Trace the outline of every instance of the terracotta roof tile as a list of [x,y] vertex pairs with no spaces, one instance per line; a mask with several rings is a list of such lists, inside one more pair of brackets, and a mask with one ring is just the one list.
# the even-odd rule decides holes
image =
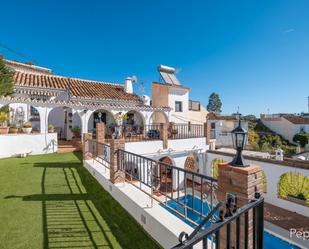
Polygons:
[[309,124],[309,117],[299,116],[282,116],[286,119],[291,122],[295,124]]
[[92,81],[66,77],[51,75],[40,75],[20,72],[16,72],[14,76],[14,82],[16,86],[45,88],[63,90],[68,90],[72,97],[84,98],[105,99],[118,99],[130,101],[142,101],[136,94],[129,94],[124,91],[123,85],[105,82]]

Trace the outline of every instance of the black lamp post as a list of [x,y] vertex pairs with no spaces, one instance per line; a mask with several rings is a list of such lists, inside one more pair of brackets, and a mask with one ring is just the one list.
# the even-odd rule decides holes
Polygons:
[[236,148],[236,154],[230,165],[238,167],[246,167],[249,165],[245,165],[244,162],[242,155],[242,152],[246,145],[248,133],[241,125],[241,120],[239,116],[239,122],[237,127],[231,132],[232,134],[233,146],[235,150]]

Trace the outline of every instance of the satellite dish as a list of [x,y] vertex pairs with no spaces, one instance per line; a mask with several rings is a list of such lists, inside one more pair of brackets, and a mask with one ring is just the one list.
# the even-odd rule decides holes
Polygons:
[[132,82],[133,83],[137,83],[137,78],[134,74],[131,78]]

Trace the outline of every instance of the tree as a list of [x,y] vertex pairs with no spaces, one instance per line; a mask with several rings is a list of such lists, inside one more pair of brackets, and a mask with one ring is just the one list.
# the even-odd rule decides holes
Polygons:
[[207,109],[209,112],[213,112],[218,114],[221,113],[222,102],[221,102],[219,94],[213,92],[209,97],[209,103],[208,101]]
[[293,137],[293,141],[297,143],[299,142],[299,143],[301,147],[305,147],[307,143],[308,145],[309,141],[309,134],[303,133],[299,133],[297,134]]
[[13,92],[13,77],[14,73],[8,68],[6,66],[3,60],[4,59],[0,59],[0,96],[7,96],[12,94]]

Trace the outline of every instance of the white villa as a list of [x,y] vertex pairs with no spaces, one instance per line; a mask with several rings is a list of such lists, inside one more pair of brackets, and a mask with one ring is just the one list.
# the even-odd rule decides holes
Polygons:
[[[174,68],[160,65],[157,69],[161,80],[152,83],[152,100],[147,96],[139,96],[132,91],[136,77],[127,77],[123,84],[85,80],[54,75],[50,69],[13,61],[5,60],[7,66],[14,70],[14,95],[0,98],[0,112],[7,111],[9,115],[9,125],[15,125],[21,130],[27,121],[31,123],[31,129],[16,133],[0,134],[0,158],[32,154],[44,154],[56,152],[63,143],[82,143],[83,151],[83,165],[89,172],[114,199],[164,248],[170,248],[179,243],[179,235],[190,234],[194,231],[192,225],[196,225],[213,211],[212,217],[225,200],[227,219],[238,219],[237,214],[246,218],[241,218],[245,223],[238,232],[241,237],[241,243],[247,244],[247,248],[263,248],[264,216],[263,210],[265,202],[308,217],[308,200],[298,199],[286,193],[278,195],[278,189],[283,177],[292,174],[309,178],[309,164],[304,161],[282,158],[278,160],[245,154],[246,165],[233,165],[235,150],[216,150],[215,146],[209,147],[215,143],[228,147],[232,146],[231,132],[237,124],[236,116],[220,116],[209,114],[200,102],[190,100],[189,94],[190,88],[182,85],[176,76]],[[202,248],[214,246],[214,241],[219,244],[220,237],[216,230],[212,230],[212,240],[207,234],[199,240],[199,244],[186,248]],[[246,130],[241,133],[235,133],[234,139],[237,150],[245,148]],[[278,237],[306,248],[306,241],[288,239],[288,230],[279,234]],[[278,233],[277,229],[265,222],[265,229],[272,232],[273,237]],[[214,226],[224,226],[223,218],[217,217],[219,222],[213,222]],[[243,122],[236,128],[248,128],[248,122]],[[255,223],[248,213],[255,209]],[[237,198],[237,204],[229,202],[231,197]],[[231,212],[236,207],[238,213]],[[239,207],[247,207],[241,211]]]
[[[232,139],[231,132],[238,124],[238,117],[235,115],[229,115],[231,116],[223,115],[217,115],[214,113],[208,113],[207,118],[207,126],[208,126],[210,130],[210,134],[209,139],[212,140],[216,140],[215,145],[218,147],[232,147],[233,145]],[[247,130],[248,130],[248,121],[244,120],[240,123],[242,123],[242,127]]]
[[307,116],[286,115],[282,114],[261,114],[261,120],[263,124],[273,131],[279,134],[284,138],[290,142],[293,143],[293,137],[297,134],[302,132],[309,133],[309,117]]
[[[122,132],[128,140],[155,139],[160,137],[159,124],[167,124],[172,120],[175,124],[169,127],[169,136],[178,137],[184,136],[191,137],[204,137],[204,130],[202,126],[206,121],[207,110],[197,102],[189,101],[189,88],[182,86],[173,72],[163,74],[160,68],[172,68],[160,66],[158,70],[162,78],[162,83],[153,83],[153,98],[151,103],[148,96],[138,96],[133,91],[134,78],[126,77],[124,84],[119,84],[79,79],[54,75],[50,69],[13,61],[5,60],[6,65],[15,71],[14,78],[14,96],[0,98],[0,107],[8,107],[10,119],[8,123],[22,129],[24,122],[30,122],[32,127],[31,134],[9,134],[4,136],[0,145],[5,147],[9,143],[19,144],[19,146],[7,147],[11,149],[1,150],[1,157],[27,153],[36,154],[48,153],[57,151],[57,146],[64,141],[79,140],[82,134],[90,132],[95,135],[96,123],[104,122],[106,126],[106,138],[110,138]],[[166,82],[166,76],[172,76],[177,83]],[[116,127],[119,124],[123,125],[123,129],[119,132]],[[78,135],[74,130],[80,131]],[[173,127],[177,123],[179,127]]]

